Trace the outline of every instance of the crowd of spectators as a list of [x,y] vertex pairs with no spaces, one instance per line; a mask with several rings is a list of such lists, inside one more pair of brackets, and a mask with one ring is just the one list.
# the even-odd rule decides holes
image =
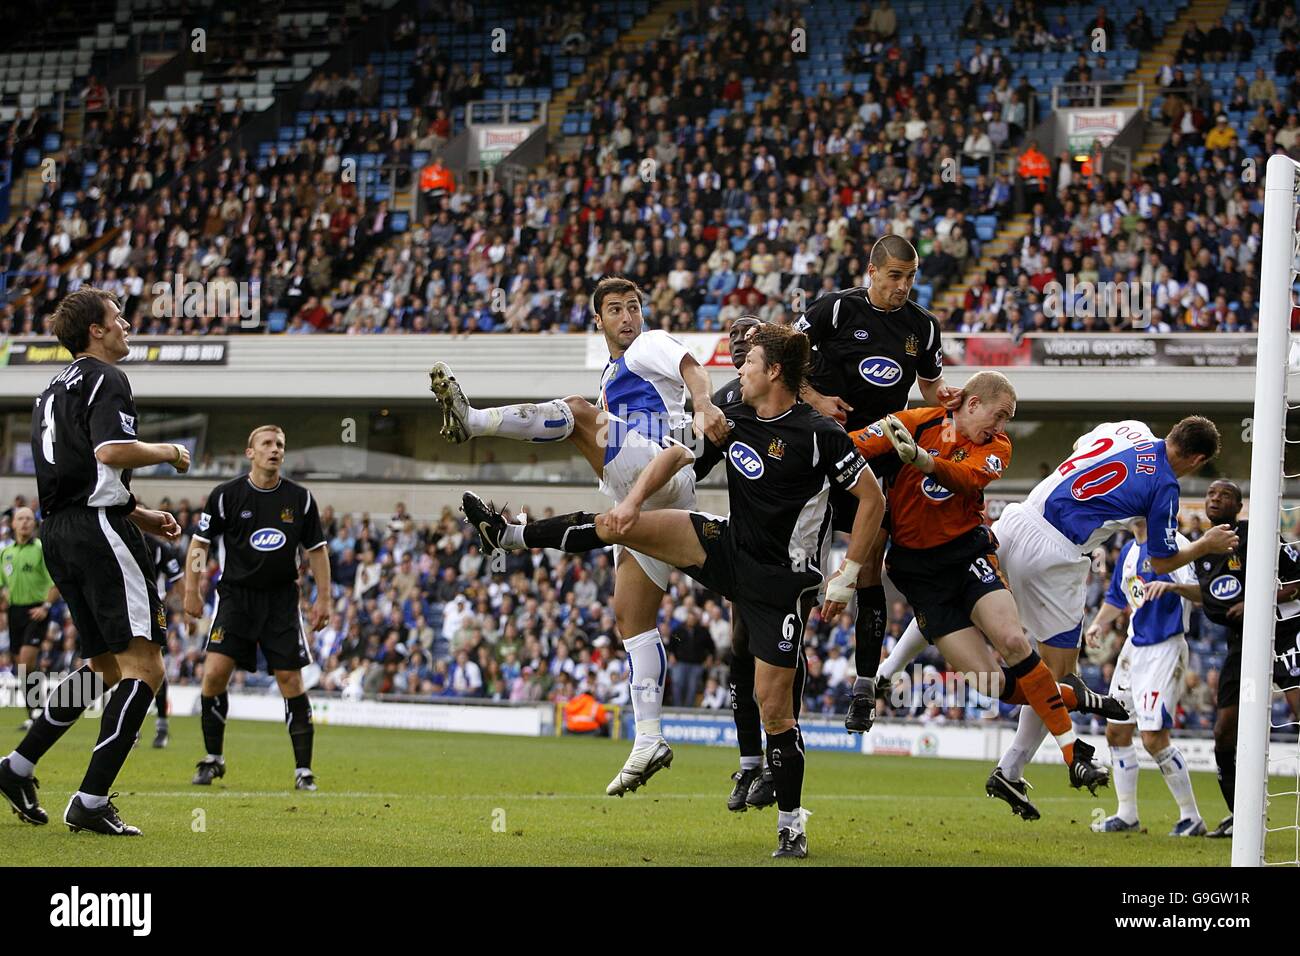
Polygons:
[[[800,54],[784,39],[804,23],[801,12],[774,5],[764,18],[751,20],[744,7],[697,2],[642,51],[611,50],[594,59],[571,107],[590,113],[590,131],[576,156],[551,155],[520,179],[460,183],[399,232],[386,202],[364,201],[340,170],[344,155],[377,154],[398,166],[445,143],[452,132],[448,111],[493,83],[516,81],[455,62],[439,38],[408,25],[400,40],[417,50],[409,122],[392,110],[369,112],[380,92],[375,68],[313,76],[303,105],[348,111],[344,118],[313,119],[304,138],[258,162],[222,146],[242,115],[199,110],[168,118],[112,110],[94,119],[45,196],[5,234],[0,268],[47,276],[40,299],[0,309],[0,333],[37,333],[59,297],[87,281],[118,290],[143,333],[267,330],[246,315],[168,315],[174,277],[234,288],[265,314],[282,309],[289,333],[586,331],[590,276],[626,272],[645,288],[651,325],[677,331],[721,328],[744,311],[772,318],[800,310],[825,291],[864,284],[866,255],[874,238],[889,231],[910,237],[922,255],[920,282],[936,290],[960,280],[982,255],[973,220],[1029,211],[1030,232],[939,318],[950,331],[1249,331],[1257,323],[1259,223],[1257,185],[1240,174],[1246,159],[1259,168],[1274,149],[1300,150],[1300,125],[1293,109],[1300,61],[1291,27],[1277,63],[1237,78],[1231,103],[1216,100],[1198,65],[1219,55],[1211,34],[1183,46],[1183,67],[1165,74],[1162,109],[1173,130],[1156,162],[1123,176],[1111,161],[1095,176],[1065,153],[1025,176],[1037,145],[1020,143],[1037,93],[1015,66],[1016,50],[1080,49],[1094,27],[1118,31],[1101,7],[1088,21],[1048,23],[1035,3],[971,4],[960,29],[976,43],[969,57],[938,64],[917,38],[904,46],[891,4],[866,4],[850,29],[846,67],[866,83],[823,82],[810,94],[800,90]],[[1045,309],[1044,285],[1071,275],[1080,282],[1141,282],[1150,300],[1137,317]],[[1107,78],[1104,55],[1080,53],[1066,80],[1086,85]],[[1122,32],[1130,46],[1149,45],[1153,28],[1139,10]],[[522,83],[544,78],[550,64],[519,54],[513,65]],[[541,12],[579,37],[592,28],[551,5]],[[222,159],[210,176],[182,171],[214,149]],[[1234,130],[1223,113],[1244,106],[1256,111],[1246,130]],[[1244,51],[1254,25],[1237,23],[1228,50]],[[522,19],[513,25],[519,50],[539,48]],[[78,254],[115,229],[117,237],[83,262]],[[15,123],[9,150],[36,133]],[[990,158],[1020,153],[1019,174]],[[1010,55],[981,43],[1015,37]],[[72,206],[53,202],[64,189],[76,191]],[[973,166],[981,173],[965,179],[952,171]],[[1254,23],[1278,4],[1260,3]]]
[[[417,521],[400,502],[390,516],[337,514],[327,505],[320,516],[329,541],[334,607],[328,626],[312,636],[322,689],[352,698],[399,694],[413,699],[468,698],[497,701],[566,701],[583,692],[606,704],[628,705],[627,664],[611,611],[613,567],[607,550],[576,557],[545,550],[515,553],[496,566],[480,552],[474,533],[448,509],[433,521]],[[669,655],[666,704],[728,710],[728,668],[731,655],[729,611],[725,601],[676,571],[659,613],[659,628]],[[881,706],[883,714],[937,722],[1014,717],[1014,708],[967,693],[933,648],[928,648]],[[804,637],[809,669],[803,700],[806,712],[829,715],[846,712],[855,678],[852,621],[848,614],[825,621],[814,611]],[[1177,726],[1202,729],[1213,725],[1214,696],[1227,635],[1195,610],[1189,638],[1194,646]],[[180,685],[200,682],[217,567],[214,560],[205,574],[206,616],[193,623],[181,612],[179,585],[168,596],[168,679]],[[69,670],[75,659],[75,628],[62,605],[56,605],[40,665],[52,671]],[[1099,690],[1107,687],[1123,642],[1124,617],[1096,649],[1085,649],[1082,673]],[[1095,554],[1088,589],[1088,621],[1100,604],[1124,539],[1122,533]],[[886,654],[912,619],[908,607],[898,600],[889,608]],[[199,517],[190,501],[160,502],[190,535]],[[265,673],[238,677],[249,687],[272,686]],[[1194,539],[1204,527],[1200,518],[1189,517],[1182,530]],[[0,546],[10,538],[8,516],[0,517]],[[0,635],[0,672],[9,663]]]

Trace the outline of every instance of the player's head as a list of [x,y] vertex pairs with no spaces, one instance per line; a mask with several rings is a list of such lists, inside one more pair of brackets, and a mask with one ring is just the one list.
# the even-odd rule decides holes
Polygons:
[[797,398],[804,380],[809,357],[809,345],[807,337],[789,327],[763,324],[748,337],[749,348],[744,365],[740,369],[741,397],[745,403],[753,406],[776,391],[786,392],[791,401]]
[[592,296],[592,303],[598,330],[602,331],[612,352],[623,353],[642,330],[643,320],[641,305],[643,298],[640,288],[632,280],[619,276],[605,276],[598,281]]
[[279,426],[272,424],[258,426],[250,433],[245,454],[246,458],[252,462],[254,468],[277,475],[283,463],[285,447],[285,433]]
[[1243,506],[1243,497],[1240,487],[1233,481],[1226,479],[1217,479],[1209,485],[1204,502],[1204,507],[1207,518],[1215,524],[1235,524]]
[[729,332],[730,351],[734,366],[738,369],[743,365],[750,348],[750,332],[763,324],[763,320],[753,315],[743,315],[733,322]]
[[1203,416],[1188,416],[1175,425],[1166,436],[1166,453],[1170,466],[1178,477],[1192,474],[1218,455],[1220,448],[1220,435],[1214,423]]
[[986,444],[1005,432],[1005,425],[1015,416],[1017,396],[1013,385],[1004,374],[994,371],[980,371],[967,380],[962,390],[962,404],[954,414],[954,421],[960,434],[978,444]]
[[83,287],[63,298],[50,320],[51,331],[63,346],[75,357],[84,353],[111,363],[119,361],[129,353],[128,336],[130,325],[122,316],[117,296],[107,291],[92,287]]
[[873,244],[869,257],[868,274],[870,281],[869,297],[878,308],[891,309],[901,308],[910,294],[918,270],[919,258],[916,250],[908,240],[901,236],[891,234],[882,237]]
[[33,538],[35,530],[35,517],[31,508],[21,507],[14,511],[11,522],[13,531],[19,543],[25,543]]

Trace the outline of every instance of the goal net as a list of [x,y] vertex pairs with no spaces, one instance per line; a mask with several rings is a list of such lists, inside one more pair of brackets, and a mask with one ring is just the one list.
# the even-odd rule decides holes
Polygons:
[[1265,175],[1261,286],[1249,514],[1251,533],[1248,538],[1232,861],[1234,866],[1300,865],[1300,747],[1296,712],[1300,707],[1300,649],[1279,647],[1275,637],[1279,624],[1300,617],[1300,601],[1278,601],[1279,591],[1300,582],[1278,580],[1279,551],[1300,535],[1291,530],[1300,516],[1300,507],[1282,507],[1285,481],[1300,479],[1300,454],[1287,456],[1288,447],[1300,444],[1300,439],[1287,438],[1287,412],[1300,407],[1300,349],[1293,349],[1292,328],[1300,297],[1300,165],[1279,153],[1268,160]]

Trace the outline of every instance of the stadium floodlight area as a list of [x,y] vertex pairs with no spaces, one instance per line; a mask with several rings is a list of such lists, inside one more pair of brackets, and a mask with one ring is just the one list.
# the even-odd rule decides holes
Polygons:
[[[1291,353],[1291,328],[1300,277],[1300,217],[1297,206],[1300,165],[1280,153],[1269,159],[1266,167],[1259,330],[1250,489],[1250,526],[1255,530],[1248,540],[1232,864],[1236,866],[1300,865],[1300,740],[1288,739],[1298,726],[1292,713],[1275,725],[1272,720],[1274,633],[1277,621],[1300,613],[1299,609],[1277,606],[1282,481],[1300,476],[1285,473],[1286,427],[1289,376],[1300,373]],[[1270,776],[1270,769],[1284,767],[1288,772]]]

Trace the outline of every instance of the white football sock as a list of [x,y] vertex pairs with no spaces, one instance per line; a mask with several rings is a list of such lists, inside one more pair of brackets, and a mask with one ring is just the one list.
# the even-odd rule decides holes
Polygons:
[[661,720],[661,711],[667,667],[667,656],[657,629],[652,629],[624,640],[624,647],[628,655],[630,693],[636,725],[636,739],[633,747],[643,746],[652,739],[662,737]]
[[508,522],[500,538],[500,546],[507,550],[522,550],[526,548],[524,540],[524,525]]
[[761,768],[763,759],[762,756],[740,756],[740,770],[751,770]]
[[[1018,727],[1013,743],[1003,756],[998,765],[1009,780],[1021,780],[1024,768],[1032,758],[1048,735],[1048,728],[1030,705],[1026,704],[1021,706]],[[1066,736],[1073,736],[1073,730]]]
[[568,437],[574,429],[573,413],[565,401],[554,400],[546,402],[511,405],[481,410],[471,408],[467,410],[466,425],[472,437],[486,437],[493,436],[525,441],[542,442],[561,441]]
[[98,809],[108,803],[109,797],[106,795],[92,795],[79,791],[75,795],[80,797],[81,803],[88,809]]
[[787,812],[778,810],[778,829],[788,828],[797,833],[805,832],[807,818],[812,813],[798,806],[795,810]]
[[1172,745],[1159,753],[1152,755],[1163,775],[1165,782],[1178,805],[1181,819],[1200,819],[1199,813],[1185,759],[1177,747]]
[[925,648],[927,643],[914,619],[907,628],[878,670],[878,677],[892,678],[906,668]]
[[1139,821],[1137,798],[1139,767],[1136,747],[1131,744],[1125,747],[1110,747],[1112,762],[1112,778],[1118,800],[1116,815],[1130,825]]
[[31,777],[34,772],[35,764],[20,754],[15,750],[9,754],[8,758],[10,769],[16,774],[21,777]]

